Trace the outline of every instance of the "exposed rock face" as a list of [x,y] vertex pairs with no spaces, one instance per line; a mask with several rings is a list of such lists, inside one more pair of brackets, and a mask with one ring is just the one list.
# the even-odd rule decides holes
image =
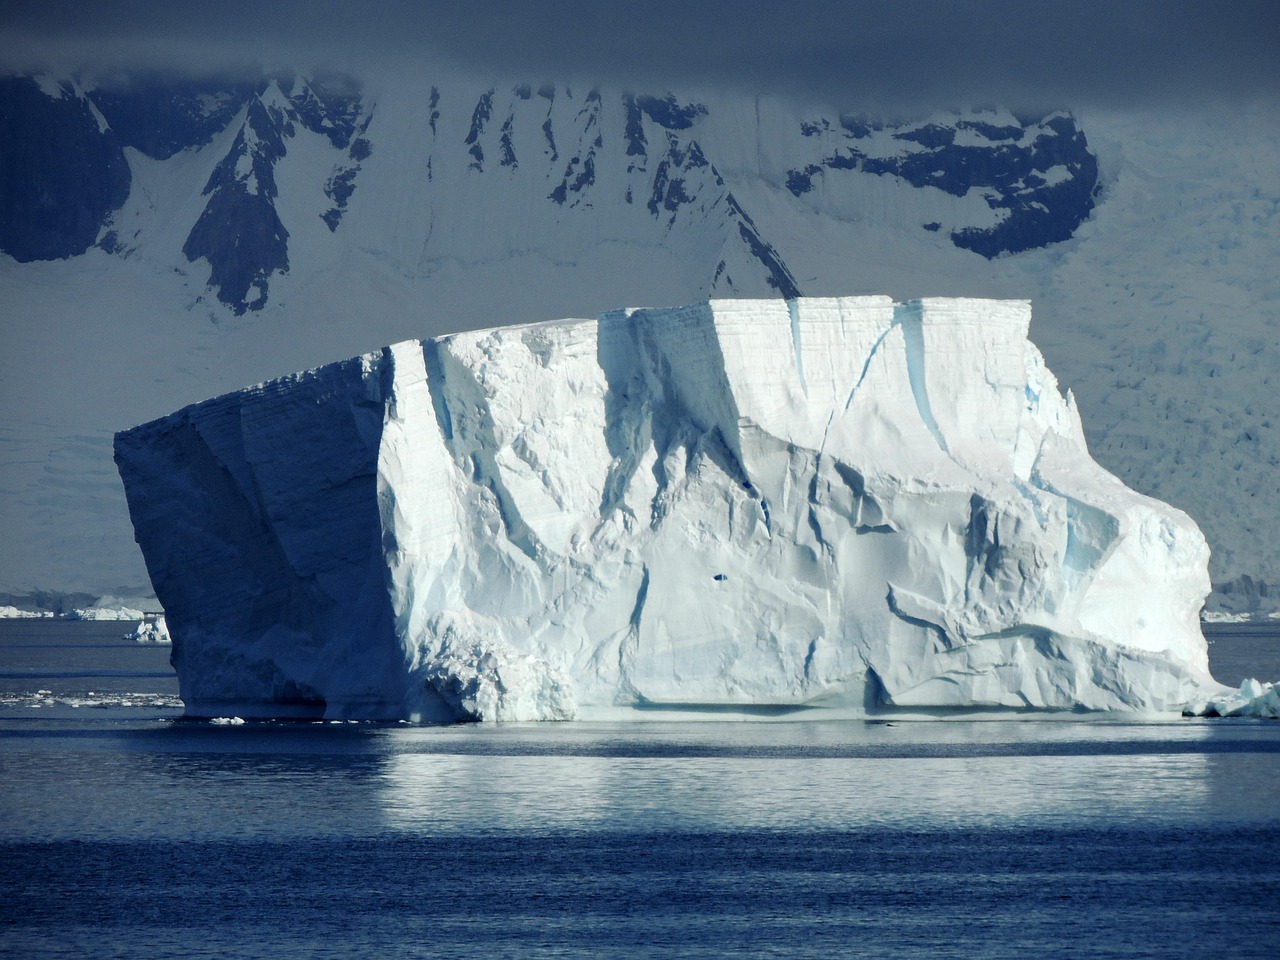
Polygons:
[[1184,513],[1133,492],[1090,460],[1075,409],[1026,337],[1030,311],[1026,302],[865,298],[716,302],[680,309],[617,311],[594,321],[566,321],[417,340],[209,401],[118,435],[115,449],[137,535],[168,621],[189,714],[517,720],[632,715],[648,710],[931,710],[980,707],[1171,712],[1221,689],[1210,677],[1197,615],[1209,587],[1205,540]]
[[119,141],[92,104],[72,83],[20,77],[0,77],[0,250],[21,262],[66,258],[83,254],[97,239],[110,214],[122,204],[129,193],[131,174]]
[[[114,255],[171,258],[180,232],[183,260],[208,266],[207,291],[237,315],[265,309],[272,287],[292,269],[321,269],[334,248],[384,247],[411,272],[428,271],[440,261],[485,261],[501,250],[535,250],[561,261],[581,255],[573,238],[674,249],[700,277],[700,291],[733,296],[758,292],[792,298],[803,292],[798,266],[781,253],[789,238],[769,230],[769,207],[780,204],[837,221],[881,215],[888,186],[895,221],[913,231],[931,231],[987,258],[1035,249],[1071,238],[1093,210],[1101,188],[1097,159],[1076,119],[1065,112],[1021,119],[1005,110],[972,110],[890,122],[766,109],[754,98],[715,105],[680,98],[554,85],[418,87],[409,82],[381,103],[353,78],[299,75],[286,71],[237,80],[134,73],[82,87],[68,79],[0,77],[0,192],[0,250],[24,261],[81,255],[95,243]],[[338,234],[356,192],[393,195],[393,205],[367,198],[365,231],[343,242],[320,233]],[[374,152],[396,155],[371,175],[364,164]],[[175,217],[183,231],[167,231]]]
[[[1023,251],[1068,239],[1090,214],[1101,187],[1097,160],[1073,117],[1060,112],[1026,122],[1006,113],[1000,120],[966,117],[947,124],[931,122],[891,126],[843,118],[837,127],[824,120],[803,125],[802,132],[823,142],[828,152],[818,160],[788,174],[787,187],[798,198],[812,191],[817,178],[838,180],[838,171],[853,171],[897,178],[918,188],[933,187],[959,199],[974,191],[997,216],[990,226],[965,226],[949,231],[953,244],[988,257]],[[942,224],[931,221],[924,229],[939,230]]]

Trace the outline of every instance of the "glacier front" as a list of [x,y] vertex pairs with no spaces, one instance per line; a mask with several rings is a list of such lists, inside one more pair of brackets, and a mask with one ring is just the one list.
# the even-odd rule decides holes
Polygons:
[[1228,695],[1211,677],[1197,614],[1209,589],[1206,541],[1186,514],[1129,489],[1090,459],[1076,410],[1027,338],[1031,307],[1024,301],[863,298],[723,301],[486,330],[411,342],[219,397],[117,435],[115,451],[138,541],[169,624],[182,698],[189,716],[373,718],[442,721],[689,716],[927,714],[966,709],[1172,713]]

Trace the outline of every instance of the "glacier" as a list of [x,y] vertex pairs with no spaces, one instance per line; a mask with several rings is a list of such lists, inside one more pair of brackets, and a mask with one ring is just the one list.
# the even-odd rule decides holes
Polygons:
[[206,401],[116,435],[115,453],[136,535],[173,640],[173,658],[187,715],[505,721],[693,716],[933,715],[953,710],[1205,713],[1241,697],[1212,679],[1198,616],[1209,589],[1207,542],[1187,514],[1129,489],[1090,458],[1077,410],[1028,338],[1028,301],[862,297],[709,301],[685,308],[613,310],[598,317],[487,329],[407,342]]

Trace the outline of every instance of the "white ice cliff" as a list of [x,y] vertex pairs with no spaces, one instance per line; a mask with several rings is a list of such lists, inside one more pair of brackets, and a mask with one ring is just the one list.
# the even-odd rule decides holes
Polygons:
[[116,454],[139,544],[167,618],[188,715],[520,720],[645,716],[657,711],[782,714],[815,707],[846,715],[898,710],[919,714],[962,708],[1176,712],[1229,694],[1211,678],[1197,614],[1209,589],[1206,541],[1186,514],[1127,488],[1090,459],[1076,410],[1027,338],[1031,307],[1023,301],[846,299],[720,300],[687,308],[619,311],[599,318],[501,328],[409,342],[198,404],[116,436]]

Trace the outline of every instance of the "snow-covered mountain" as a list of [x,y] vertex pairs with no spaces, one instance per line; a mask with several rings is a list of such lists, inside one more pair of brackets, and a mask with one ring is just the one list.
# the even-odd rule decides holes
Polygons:
[[1271,377],[1280,374],[1277,339],[1276,115],[1158,121],[1059,113],[1032,117],[985,109],[888,122],[843,109],[732,95],[677,95],[538,84],[425,80],[362,85],[346,78],[279,75],[232,81],[15,77],[0,81],[0,272],[5,305],[0,513],[13,542],[0,567],[0,589],[111,589],[143,580],[109,453],[110,432],[216,393],[403,339],[540,317],[592,316],[616,304],[673,305],[719,295],[778,296],[885,292],[900,298],[937,294],[1019,297],[1034,301],[1033,337],[1078,399],[1095,456],[1133,486],[1189,510],[1210,537],[1218,603],[1256,602],[1264,585],[1280,583],[1280,539],[1272,536],[1280,435],[1274,427]]
[[[714,292],[760,289],[794,297],[798,283],[716,165],[759,181],[816,213],[858,215],[866,203],[866,173],[906,191],[920,228],[989,258],[1067,239],[1088,215],[1098,190],[1098,164],[1075,120],[1064,113],[1026,121],[991,111],[907,124],[885,124],[851,117],[800,119],[752,104],[755,117],[742,117],[742,104],[725,105],[713,120],[704,102],[526,84],[443,95],[438,85],[418,92],[417,101],[380,109],[351,83],[265,78],[258,87],[151,83],[90,90],[46,78],[10,79],[7,97],[18,105],[8,161],[14,205],[1,246],[18,261],[78,256],[94,245],[120,255],[172,256],[173,235],[157,230],[156,218],[174,219],[173,203],[157,201],[152,166],[177,175],[176,153],[201,153],[206,163],[185,169],[182,258],[207,264],[209,289],[236,314],[266,307],[274,279],[290,274],[290,252],[307,260],[351,246],[383,250],[401,269],[425,273],[444,260],[472,264],[523,247],[568,260],[605,241],[675,251]],[[356,192],[374,194],[358,223],[337,235]],[[27,150],[45,139],[47,127],[60,134],[53,150]],[[74,228],[46,211],[75,211]],[[395,217],[387,202],[421,216]]]

